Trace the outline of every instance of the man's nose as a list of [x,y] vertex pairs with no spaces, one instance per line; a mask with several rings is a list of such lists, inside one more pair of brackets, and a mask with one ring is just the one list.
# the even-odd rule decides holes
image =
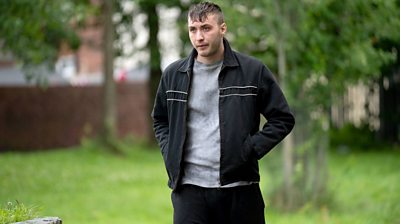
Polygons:
[[196,40],[203,40],[204,39],[204,35],[203,34],[200,30],[196,32]]

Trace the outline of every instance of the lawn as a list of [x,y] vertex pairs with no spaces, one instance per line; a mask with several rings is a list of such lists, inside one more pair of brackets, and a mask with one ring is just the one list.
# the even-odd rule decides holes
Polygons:
[[[90,224],[115,223],[119,224],[130,223],[144,224],[151,223],[157,224],[172,223],[172,208],[170,202],[170,192],[166,185],[167,179],[161,157],[157,149],[149,149],[138,145],[126,147],[130,149],[125,157],[111,155],[98,149],[92,144],[85,144],[81,147],[31,153],[6,153],[0,154],[0,203],[3,205],[17,200],[29,206],[38,206],[40,214],[44,216],[58,216],[62,218],[64,223],[83,223]],[[385,151],[355,152],[344,154],[333,152],[329,153],[330,180],[329,185],[334,194],[334,206],[315,209],[303,208],[294,213],[283,213],[272,208],[268,202],[268,183],[273,180],[268,171],[263,172],[262,183],[265,198],[267,205],[266,216],[268,224],[301,223],[347,223],[356,224],[375,223],[400,224],[400,150],[386,150]],[[279,151],[275,150],[263,159],[263,164],[280,159]]]
[[[283,213],[273,210],[269,212],[267,208],[267,216],[268,224],[283,224],[290,223],[319,224],[323,223],[336,224],[400,224],[400,149],[395,150],[384,150],[363,152],[357,151],[354,152],[340,153],[333,151],[329,154],[329,189],[333,194],[333,198],[330,207],[323,207],[317,210],[311,208],[306,206],[295,213]],[[273,179],[266,172],[265,179],[269,180]]]
[[167,180],[160,155],[156,150],[141,150],[137,147],[133,147],[126,157],[115,156],[90,147],[24,154],[14,153],[0,154],[0,202],[4,203],[17,200],[29,206],[34,205],[40,207],[40,214],[47,216],[60,216],[64,223],[95,223],[99,224],[106,223],[170,223],[171,217],[171,208],[169,202],[170,193],[166,185]]

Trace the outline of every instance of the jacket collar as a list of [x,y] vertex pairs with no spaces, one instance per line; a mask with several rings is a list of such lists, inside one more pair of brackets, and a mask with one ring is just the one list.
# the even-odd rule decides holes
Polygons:
[[[224,52],[223,67],[232,67],[239,66],[239,64],[235,56],[234,57],[234,53],[230,46],[229,42],[224,38],[223,40],[224,48]],[[198,54],[196,50],[193,47],[191,54],[185,59],[183,64],[182,65],[178,70],[182,72],[187,72],[193,68],[194,60]]]

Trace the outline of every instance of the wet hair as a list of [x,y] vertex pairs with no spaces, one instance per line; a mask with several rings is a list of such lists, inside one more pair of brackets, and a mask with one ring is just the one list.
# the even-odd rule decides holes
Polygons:
[[207,2],[202,2],[191,6],[188,13],[188,19],[189,17],[192,21],[196,21],[203,22],[207,19],[208,16],[213,14],[217,16],[218,24],[220,24],[224,23],[224,16],[221,9],[217,4],[210,2],[205,1]]

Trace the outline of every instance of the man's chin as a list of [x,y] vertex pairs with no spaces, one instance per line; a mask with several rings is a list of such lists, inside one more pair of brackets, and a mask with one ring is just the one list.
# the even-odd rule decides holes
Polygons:
[[198,55],[202,57],[208,57],[209,56],[209,52],[203,51],[198,51]]

